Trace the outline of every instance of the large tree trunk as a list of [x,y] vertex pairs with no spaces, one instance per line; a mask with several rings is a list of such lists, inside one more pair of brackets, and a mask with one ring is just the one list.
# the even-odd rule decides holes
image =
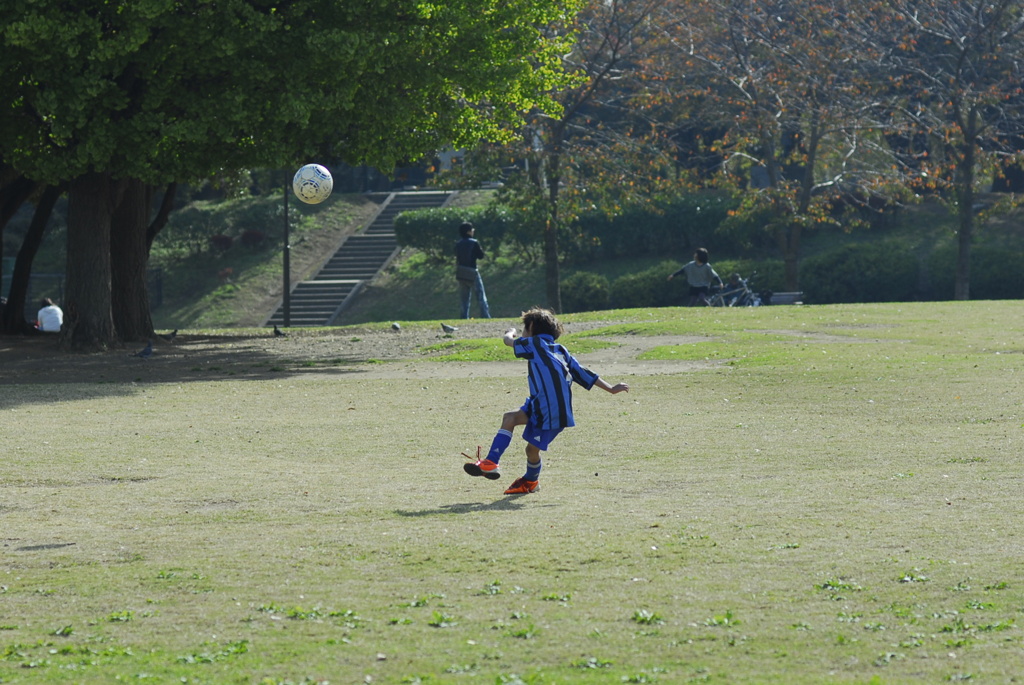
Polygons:
[[803,218],[808,216],[814,192],[814,177],[821,136],[819,116],[816,112],[811,115],[808,134],[805,136],[803,174],[800,180],[800,189],[797,201],[797,213],[801,219],[790,222],[786,228],[783,253],[784,265],[784,284],[788,291],[799,291],[799,271],[801,258]]
[[802,234],[802,228],[800,224],[789,217],[784,224],[777,229],[776,240],[779,250],[783,257],[784,270],[783,277],[784,286],[787,290],[794,291],[799,290],[799,271],[800,249]]
[[153,327],[150,310],[146,276],[149,244],[147,238],[147,232],[150,213],[150,189],[144,182],[134,179],[125,182],[125,190],[111,220],[111,297],[113,321],[118,338],[123,342],[144,340],[153,336]]
[[[955,271],[954,300],[970,300],[970,257],[973,238],[975,190],[974,192],[976,150],[974,142],[975,137],[968,132],[973,132],[973,125],[965,133],[962,153],[956,176],[958,203],[958,248]],[[972,124],[976,120],[973,113],[969,120]]]
[[25,333],[32,327],[27,323],[25,316],[25,301],[27,296],[33,262],[43,239],[54,205],[64,190],[63,186],[51,186],[46,187],[37,205],[31,222],[18,253],[12,275],[9,297],[3,312],[2,330],[7,333]]
[[150,224],[146,233],[146,249],[147,259],[150,252],[152,244],[159,233],[164,229],[168,222],[170,212],[172,211],[176,195],[177,183],[173,182],[168,184],[165,189],[159,210],[156,216]]
[[560,151],[556,149],[549,155],[547,180],[549,196],[549,211],[544,233],[545,280],[546,286],[547,303],[550,310],[555,313],[561,313],[559,261],[557,240],[559,220],[558,196],[560,181]]
[[67,234],[67,268],[65,322],[60,335],[60,343],[66,348],[81,350],[105,349],[117,342],[112,316],[111,299],[110,237],[111,217],[116,203],[119,184],[106,173],[91,172],[76,179],[70,183]]
[[20,175],[13,180],[0,187],[0,276],[2,276],[2,267],[4,254],[2,234],[6,225],[11,218],[36,189],[38,184]]
[[973,211],[970,207],[962,207],[958,235],[958,250],[956,262],[956,273],[954,295],[954,300],[970,300],[970,258],[973,228],[973,219],[971,215]]
[[0,188],[0,231],[21,206],[37,188],[37,183],[20,176],[9,183]]

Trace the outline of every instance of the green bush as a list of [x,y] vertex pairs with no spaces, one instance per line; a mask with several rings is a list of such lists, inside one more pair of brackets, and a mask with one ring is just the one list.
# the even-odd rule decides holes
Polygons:
[[514,214],[503,208],[477,206],[462,208],[435,208],[403,212],[394,219],[395,238],[400,246],[419,249],[435,261],[442,262],[453,258],[455,242],[459,239],[458,228],[461,223],[469,221],[476,227],[476,237],[481,243],[489,257],[497,257],[502,243],[509,234],[516,229]]
[[714,235],[717,228],[735,205],[735,200],[724,194],[701,193],[669,199],[652,208],[646,206],[626,207],[621,213],[610,217],[598,211],[582,215],[575,226],[575,232],[570,245],[566,246],[566,259],[571,262],[583,262],[594,259],[678,253],[689,254],[697,247],[704,246],[712,250],[716,247]]
[[[949,244],[945,244],[933,250],[928,257],[925,268],[926,272],[924,281],[927,285],[926,300],[953,300],[955,292],[956,242]],[[972,267],[975,262],[974,253],[972,249]]]
[[744,211],[735,212],[724,218],[719,226],[715,236],[718,246],[728,248],[732,254],[745,252],[754,253],[777,249],[772,232],[766,228],[778,220],[777,212],[769,207],[761,206],[754,208],[748,208]]
[[712,265],[723,280],[727,281],[732,273],[739,273],[741,278],[748,279],[750,288],[757,293],[767,291],[780,292],[785,290],[784,285],[784,266],[782,260],[773,260],[728,259],[719,261],[712,260]]
[[683,304],[688,296],[688,289],[683,278],[667,282],[667,276],[679,268],[678,263],[667,261],[640,272],[619,277],[611,283],[610,306],[617,308],[631,308],[673,306]]
[[[599,211],[584,214],[571,225],[563,226],[559,232],[559,256],[563,264],[582,264],[601,259],[671,254],[686,255],[687,262],[695,247],[706,246],[713,252],[717,249],[715,234],[717,228],[736,204],[734,199],[725,194],[699,193],[664,200],[653,207],[643,206],[625,207],[621,213],[611,216]],[[450,258],[460,222],[471,221],[477,228],[477,236],[490,256],[497,256],[500,249],[511,250],[515,259],[530,262],[538,260],[542,253],[543,225],[524,212],[494,204],[487,206],[414,210],[400,214],[394,221],[397,242],[402,246],[421,250],[433,261],[441,262]]]
[[[689,287],[685,279],[680,277],[667,282],[667,276],[678,270],[684,263],[671,261],[665,261],[643,271],[616,278],[611,285],[610,306],[618,308],[628,308],[678,306],[686,304],[689,298]],[[781,291],[783,281],[783,266],[780,260],[724,260],[711,263],[723,281],[727,281],[731,273],[736,272],[744,278],[754,278],[750,285],[756,293],[768,290]]]
[[919,268],[918,259],[908,245],[900,241],[882,241],[874,243],[850,244],[803,260],[800,280],[805,302],[817,304],[863,302],[883,302],[912,301],[918,299]]
[[[1024,299],[1024,272],[1019,268],[1024,255],[1019,251],[993,245],[977,245],[972,248],[970,264],[970,299]],[[950,244],[934,251],[928,261],[928,299],[939,300],[950,300],[954,298],[955,292],[956,244]]]
[[609,304],[610,286],[609,281],[605,276],[589,272],[577,272],[564,279],[560,285],[561,298],[563,311],[570,312],[597,311],[607,309]]
[[970,291],[972,299],[1024,299],[1024,273],[1021,269],[1021,262],[1024,256],[1020,251],[1010,250],[997,246],[979,246],[972,250],[971,259],[971,270]]

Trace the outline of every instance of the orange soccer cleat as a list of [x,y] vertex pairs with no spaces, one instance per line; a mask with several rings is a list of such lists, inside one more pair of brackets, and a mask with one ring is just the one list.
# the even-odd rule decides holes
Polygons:
[[515,480],[509,488],[503,494],[527,494],[535,492],[539,490],[539,483],[535,480],[531,481],[521,477]]
[[481,476],[493,480],[500,478],[500,469],[499,464],[486,458],[482,459],[480,457],[481,447],[478,445],[476,457],[462,453],[463,456],[471,460],[475,459],[475,463],[470,463],[464,464],[464,469],[466,473],[472,476]]

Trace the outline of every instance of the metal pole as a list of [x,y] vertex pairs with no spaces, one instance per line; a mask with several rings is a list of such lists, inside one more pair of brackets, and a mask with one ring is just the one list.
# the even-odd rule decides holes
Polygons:
[[286,171],[284,186],[284,238],[283,261],[283,324],[285,328],[290,327],[290,247],[288,203],[289,185]]

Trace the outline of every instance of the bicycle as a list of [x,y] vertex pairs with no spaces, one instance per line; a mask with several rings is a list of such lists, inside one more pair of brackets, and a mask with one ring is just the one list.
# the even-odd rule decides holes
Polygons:
[[738,290],[726,290],[724,286],[712,286],[709,295],[705,297],[704,301],[707,306],[720,307],[730,306],[729,301],[735,294],[741,292]]
[[724,286],[717,287],[706,299],[708,306],[721,306],[725,307],[742,306],[761,306],[761,297],[750,288],[751,281],[757,275],[755,271],[749,278],[739,280],[740,287],[726,290]]

